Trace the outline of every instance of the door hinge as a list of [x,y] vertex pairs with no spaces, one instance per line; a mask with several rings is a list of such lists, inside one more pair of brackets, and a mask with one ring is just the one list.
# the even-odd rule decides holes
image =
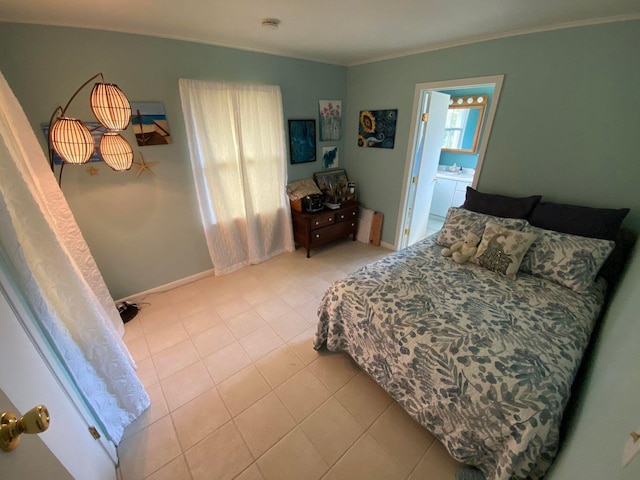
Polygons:
[[409,235],[410,228],[409,230],[408,228],[404,230],[404,235]]
[[422,120],[423,122],[427,122],[428,120],[429,114],[427,113],[423,113],[422,116]]
[[89,426],[88,429],[93,438],[97,440],[97,439],[101,438],[101,436],[97,429],[96,430],[95,426]]
[[412,176],[412,182],[413,184],[417,184],[418,182],[418,176],[414,176],[413,178]]

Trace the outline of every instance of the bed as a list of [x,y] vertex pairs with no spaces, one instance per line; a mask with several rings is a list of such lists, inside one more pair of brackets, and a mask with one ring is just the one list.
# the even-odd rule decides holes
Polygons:
[[[478,468],[487,480],[542,478],[557,453],[561,419],[582,357],[605,298],[606,282],[596,275],[615,244],[609,240],[582,237],[532,226],[526,219],[510,219],[456,208],[450,209],[442,231],[406,249],[391,254],[334,283],[325,294],[318,311],[319,321],[313,347],[346,352],[417,421],[438,438],[458,462]],[[440,254],[444,246],[448,246],[465,231],[477,231],[485,243],[489,224],[501,231],[520,232],[531,240],[521,255],[517,275],[510,277],[480,262],[459,265]]]

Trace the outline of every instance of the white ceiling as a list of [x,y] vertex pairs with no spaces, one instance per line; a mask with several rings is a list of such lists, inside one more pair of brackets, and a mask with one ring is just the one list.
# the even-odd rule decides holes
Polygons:
[[[0,0],[0,21],[32,23],[80,27],[134,33],[220,45],[342,65],[351,65],[475,41],[540,30],[607,21],[640,18],[640,0],[320,0],[7,0]],[[263,29],[260,22],[265,18],[278,18],[282,23],[277,31]]]

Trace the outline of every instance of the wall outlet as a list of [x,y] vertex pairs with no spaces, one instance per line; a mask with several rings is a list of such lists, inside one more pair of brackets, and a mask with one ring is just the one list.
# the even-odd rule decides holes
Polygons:
[[[625,468],[640,452],[640,439],[637,439],[634,443],[634,439],[629,435],[625,444],[623,452],[622,467]],[[636,432],[640,432],[640,427],[634,431]]]

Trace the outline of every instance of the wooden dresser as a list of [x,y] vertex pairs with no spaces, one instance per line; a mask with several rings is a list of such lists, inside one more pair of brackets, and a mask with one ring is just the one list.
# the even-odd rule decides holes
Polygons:
[[359,209],[359,202],[355,201],[344,202],[339,209],[332,210],[325,208],[324,210],[314,213],[308,213],[292,210],[292,218],[294,235],[294,239],[296,243],[306,248],[307,252],[307,258],[310,258],[310,249],[314,247],[328,243],[349,235],[353,236],[355,242],[358,227]]

